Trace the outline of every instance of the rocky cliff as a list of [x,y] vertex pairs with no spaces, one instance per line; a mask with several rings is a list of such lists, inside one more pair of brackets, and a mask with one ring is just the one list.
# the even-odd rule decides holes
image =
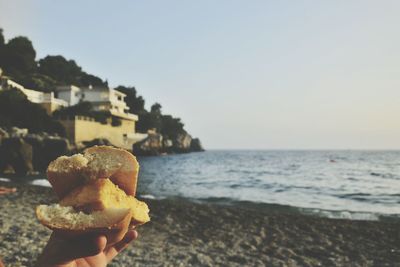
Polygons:
[[14,173],[20,175],[31,174],[35,172],[41,172],[45,171],[50,161],[51,161],[61,155],[69,154],[73,153],[76,149],[70,145],[67,139],[55,136],[51,136],[44,133],[42,134],[28,134],[27,132],[17,128],[13,128],[9,133],[1,129],[0,132],[0,173]]
[[199,139],[197,138],[192,138],[189,134],[184,132],[177,135],[177,137],[173,140],[165,138],[159,133],[149,133],[147,138],[133,145],[133,151],[135,155],[142,156],[153,156],[163,154],[185,153],[194,152],[199,152],[204,150]]
[[[81,152],[86,148],[96,145],[112,145],[107,139],[98,139],[80,144],[70,144],[68,140],[61,137],[49,135],[45,133],[37,134],[29,134],[27,130],[23,129],[13,128],[7,131],[0,128],[0,173],[5,173],[21,175],[32,174],[39,172],[44,172],[51,161],[62,155],[70,155]],[[183,153],[204,151],[198,138],[192,138],[188,133],[181,133],[173,140],[165,138],[159,133],[150,133],[147,138],[133,145],[132,149],[135,155],[140,156],[154,156],[164,154]]]

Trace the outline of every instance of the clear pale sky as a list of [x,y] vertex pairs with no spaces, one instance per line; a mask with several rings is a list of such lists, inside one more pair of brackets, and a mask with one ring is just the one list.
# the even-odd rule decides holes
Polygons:
[[12,1],[0,0],[0,24],[7,39],[20,35],[27,36],[33,41],[38,57],[60,54],[77,62],[86,71],[108,80],[111,86],[123,85],[135,86],[149,106],[156,101],[162,104],[164,113],[169,113],[182,118],[188,131],[201,139],[206,148],[281,149],[400,149],[400,1],[214,1],[52,1]]

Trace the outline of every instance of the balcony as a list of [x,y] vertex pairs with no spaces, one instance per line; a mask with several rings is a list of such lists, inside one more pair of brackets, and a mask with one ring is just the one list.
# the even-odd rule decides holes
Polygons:
[[112,115],[118,117],[130,120],[137,121],[138,121],[138,116],[134,114],[122,112],[120,112],[114,109],[111,109],[110,112]]

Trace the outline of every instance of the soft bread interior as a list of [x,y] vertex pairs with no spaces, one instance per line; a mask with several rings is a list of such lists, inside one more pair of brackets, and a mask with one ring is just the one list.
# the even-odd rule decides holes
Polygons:
[[48,167],[48,171],[54,172],[65,173],[69,173],[84,169],[87,165],[88,163],[88,159],[81,154],[76,154],[70,157],[66,156],[61,156],[55,160],[50,163]]
[[86,214],[80,211],[76,211],[71,207],[64,207],[57,204],[53,204],[51,205],[39,205],[36,209],[37,216],[43,224],[53,229],[83,230],[93,228],[112,228],[122,221],[129,214],[130,210],[128,209],[108,209],[101,211],[95,211],[90,214]]
[[130,164],[126,165],[122,164],[124,161],[125,155],[120,153],[121,150],[116,148],[108,149],[103,149],[103,147],[93,147],[85,150],[84,155],[88,160],[88,164],[87,165],[89,170],[88,174],[87,174],[89,178],[95,179],[103,177],[108,177],[117,170],[124,168],[126,172],[134,170],[134,166]]
[[149,214],[149,209],[146,203],[138,200],[132,196],[129,196],[122,190],[108,179],[97,179],[75,189],[60,201],[60,205],[65,206],[71,206],[77,209],[90,212],[94,210],[100,210],[112,208],[127,208],[131,210],[132,220],[137,224],[142,224],[148,222],[150,219]]

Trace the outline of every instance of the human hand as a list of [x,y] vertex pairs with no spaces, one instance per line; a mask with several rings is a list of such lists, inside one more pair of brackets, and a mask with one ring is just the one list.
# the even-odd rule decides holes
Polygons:
[[133,240],[137,238],[138,234],[135,230],[129,230],[120,242],[110,246],[107,246],[107,239],[104,235],[79,237],[71,239],[65,239],[53,232],[47,244],[39,258],[35,266],[62,267],[100,267],[105,266],[133,241]]

